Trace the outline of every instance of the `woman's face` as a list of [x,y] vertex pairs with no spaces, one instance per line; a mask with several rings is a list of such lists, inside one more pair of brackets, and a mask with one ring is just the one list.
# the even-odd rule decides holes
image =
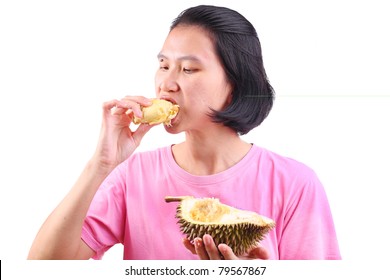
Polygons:
[[159,54],[158,53],[159,68],[156,73],[155,80],[156,94],[158,98],[167,99],[180,106],[180,111],[176,118],[172,121],[172,128],[165,127],[169,132],[176,133],[183,131],[200,130],[204,131],[205,127],[209,125],[215,125],[209,116],[211,112],[210,108],[217,110],[222,109],[229,103],[232,89],[228,81],[221,63],[216,55],[214,45],[208,33],[201,28],[196,26],[177,26],[169,33]]

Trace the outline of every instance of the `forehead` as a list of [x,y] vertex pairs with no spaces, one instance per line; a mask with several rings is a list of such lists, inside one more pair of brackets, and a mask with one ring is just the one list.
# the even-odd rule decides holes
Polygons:
[[215,50],[215,46],[210,34],[204,29],[198,26],[179,25],[172,29],[168,35],[165,41],[161,50],[160,54],[169,59],[176,59],[180,57],[191,57],[196,58],[201,61],[214,60],[218,60]]

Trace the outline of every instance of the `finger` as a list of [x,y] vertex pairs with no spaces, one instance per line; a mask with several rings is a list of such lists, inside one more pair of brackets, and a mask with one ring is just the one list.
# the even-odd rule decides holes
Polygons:
[[119,101],[115,99],[112,100],[108,101],[107,101],[103,103],[103,108],[106,109],[110,109],[116,105],[116,103],[120,102]]
[[142,118],[143,112],[142,114],[141,106],[140,104],[133,100],[126,99],[122,99],[117,103],[116,107],[124,109],[125,110],[121,113],[132,112],[133,112],[136,117]]
[[111,114],[114,115],[119,115],[126,114],[131,120],[133,117],[133,111],[132,109],[120,108],[116,106],[111,109]]
[[219,244],[218,247],[218,249],[221,254],[225,260],[237,260],[238,258],[233,252],[231,248],[228,245],[224,244]]
[[142,123],[143,124],[140,124],[134,132],[133,134],[133,138],[136,145],[137,146],[139,145],[141,141],[144,136],[153,126],[154,125],[150,125]]
[[125,113],[128,114],[127,111],[132,109],[127,109],[127,110],[124,108],[119,108],[115,106],[116,107],[111,108],[111,114],[114,115],[121,115]]
[[151,100],[145,97],[141,96],[126,96],[120,100],[116,100],[116,99],[109,101],[108,101],[103,104],[103,108],[107,111],[111,111],[112,116],[113,115],[130,114],[131,112],[135,112],[134,113],[137,117],[142,118],[142,113],[141,106],[149,106],[153,103],[152,102]]
[[184,245],[188,250],[194,254],[196,254],[195,247],[191,242],[189,239],[185,238],[183,238],[183,241],[182,239]]
[[269,254],[268,250],[267,250],[263,247],[262,246],[258,246],[249,252],[248,257],[251,258],[257,259],[261,259],[265,260],[270,258]]
[[195,238],[194,241],[195,251],[197,255],[198,255],[201,260],[209,260],[209,257],[207,252],[204,246],[203,242],[201,238]]
[[203,237],[203,243],[205,248],[208,255],[211,260],[220,260],[221,258],[220,253],[217,248],[212,237],[210,235],[206,234]]
[[117,107],[117,105],[119,102],[120,101],[113,99],[115,100],[112,100],[104,102],[102,108],[103,106],[104,111],[108,111],[112,110],[112,109]]
[[143,96],[125,96],[125,97],[121,99],[124,101],[134,101],[139,104],[143,106],[150,106],[152,103],[151,99]]
[[126,113],[128,112],[126,111],[132,110],[127,108],[129,106],[123,102],[113,99],[115,100],[108,101],[103,103],[103,107],[104,113],[108,111],[112,112],[111,113],[111,115],[120,115]]
[[152,105],[152,101],[149,99],[145,97],[141,96],[127,96],[123,98],[122,97],[121,102],[122,102],[132,111],[134,111],[134,113],[137,117],[142,118],[142,114],[141,107],[142,106],[146,107]]

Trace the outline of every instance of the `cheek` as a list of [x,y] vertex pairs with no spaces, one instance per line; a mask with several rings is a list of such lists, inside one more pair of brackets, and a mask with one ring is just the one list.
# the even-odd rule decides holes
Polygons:
[[160,77],[158,73],[158,71],[157,69],[154,80],[155,86],[155,93],[157,94],[159,93]]
[[214,90],[209,91],[209,99],[208,97],[210,107],[218,111],[223,110],[229,103],[231,99],[231,93],[230,86],[229,88],[226,84],[224,85],[220,85],[215,87]]
[[193,83],[190,90],[186,91],[191,93],[187,95],[188,97],[188,105],[191,106],[195,107],[204,111],[204,108],[209,108],[212,104],[211,93],[210,88],[207,84],[203,83]]
[[202,114],[207,114],[211,112],[210,108],[216,110],[221,110],[226,107],[229,100],[230,93],[229,89],[226,84],[222,85],[221,84],[205,83],[193,83],[191,89],[191,91],[187,91],[188,93],[187,105],[190,107],[196,107],[190,111],[196,110],[202,112]]

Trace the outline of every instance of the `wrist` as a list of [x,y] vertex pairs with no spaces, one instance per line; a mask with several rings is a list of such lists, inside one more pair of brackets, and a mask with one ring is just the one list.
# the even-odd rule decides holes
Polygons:
[[100,175],[105,177],[118,165],[113,163],[113,162],[106,159],[95,154],[88,162],[87,165],[87,169],[88,169],[92,172],[97,175]]

